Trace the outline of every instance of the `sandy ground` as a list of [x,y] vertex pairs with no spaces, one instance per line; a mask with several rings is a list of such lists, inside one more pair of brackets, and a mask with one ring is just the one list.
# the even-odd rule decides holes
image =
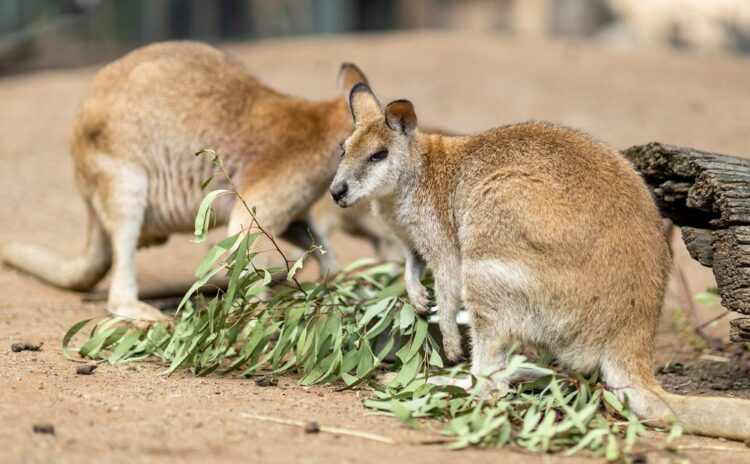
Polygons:
[[[436,437],[430,433],[409,431],[389,418],[367,416],[356,392],[336,392],[332,387],[297,387],[294,378],[282,378],[278,387],[259,387],[251,380],[228,378],[193,378],[182,373],[164,379],[153,364],[102,365],[93,376],[75,376],[75,364],[63,359],[59,348],[62,335],[75,321],[102,314],[103,303],[83,303],[79,294],[56,290],[7,268],[0,270],[0,462],[199,462],[212,461],[275,462],[559,462],[588,460],[583,457],[534,456],[515,449],[449,452],[441,446],[415,444]],[[355,61],[365,70],[382,100],[406,97],[414,102],[421,120],[460,131],[473,131],[526,118],[551,120],[581,128],[620,148],[656,140],[733,154],[750,154],[750,60],[726,56],[707,56],[663,51],[637,52],[575,42],[520,41],[511,37],[438,34],[294,40],[245,45],[227,44],[258,76],[280,90],[317,99],[334,94],[336,69],[341,61]],[[88,68],[21,75],[0,79],[0,244],[14,240],[40,241],[72,257],[84,244],[85,215],[73,182],[72,167],[67,151],[67,132],[74,112],[96,68]],[[658,366],[679,361],[685,368],[660,375],[672,391],[750,397],[750,364],[746,356],[734,357],[737,346],[727,345],[723,362],[704,360],[674,328],[674,308],[688,309],[684,292],[674,283],[670,288],[661,332],[657,340]],[[139,279],[145,291],[188,280],[205,248],[190,243],[188,237],[175,237],[164,247],[144,251],[138,256]],[[750,462],[750,450],[741,444],[702,438],[682,438],[677,445],[688,447],[676,453],[665,452],[662,435],[653,433],[638,447],[653,462]],[[305,420],[378,433],[403,442],[396,447],[353,438],[303,434],[302,430],[243,418],[242,412]],[[677,242],[676,261],[694,294],[713,284],[710,271],[693,263]],[[335,242],[340,255],[350,258],[368,253],[364,244],[339,236]],[[9,347],[14,342],[45,343],[41,352],[12,353]],[[33,424],[53,424],[56,435],[33,434]],[[719,308],[698,307],[701,322],[723,311]],[[726,318],[709,331],[727,339]]]

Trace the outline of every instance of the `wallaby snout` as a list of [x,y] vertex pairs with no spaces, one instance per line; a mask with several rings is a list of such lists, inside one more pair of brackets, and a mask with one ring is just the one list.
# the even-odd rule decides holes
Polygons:
[[333,199],[339,206],[343,207],[347,207],[346,201],[346,197],[349,189],[347,181],[334,181],[331,186],[330,191],[331,195]]

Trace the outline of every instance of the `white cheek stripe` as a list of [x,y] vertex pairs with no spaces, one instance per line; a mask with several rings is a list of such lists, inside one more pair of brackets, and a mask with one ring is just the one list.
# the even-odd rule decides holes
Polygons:
[[477,260],[467,260],[463,261],[464,273],[468,278],[486,278],[492,281],[500,282],[505,286],[518,289],[525,288],[535,283],[537,279],[532,270],[524,264],[517,262],[509,262],[493,259],[481,259]]

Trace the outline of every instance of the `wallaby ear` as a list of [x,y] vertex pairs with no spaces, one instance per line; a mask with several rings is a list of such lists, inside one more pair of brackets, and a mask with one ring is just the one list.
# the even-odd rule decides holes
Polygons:
[[341,66],[338,74],[337,83],[338,88],[342,95],[349,95],[352,89],[356,84],[361,83],[368,84],[368,81],[363,72],[355,65],[351,63],[343,63]]
[[388,104],[385,111],[386,124],[393,130],[399,131],[406,135],[410,135],[417,128],[417,117],[412,103],[407,100],[397,100]]
[[376,120],[382,117],[382,110],[379,101],[367,84],[360,82],[353,87],[349,95],[349,105],[354,120],[354,124],[358,125],[364,122]]

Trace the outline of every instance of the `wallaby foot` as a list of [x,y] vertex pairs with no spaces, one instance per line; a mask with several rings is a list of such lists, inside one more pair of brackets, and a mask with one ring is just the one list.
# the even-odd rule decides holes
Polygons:
[[446,359],[452,364],[457,364],[466,360],[463,354],[462,340],[460,336],[457,338],[450,336],[446,337],[443,333],[443,349]]
[[171,321],[173,318],[161,312],[158,308],[136,300],[128,301],[113,303],[109,304],[107,309],[110,314],[135,321],[149,322]]

